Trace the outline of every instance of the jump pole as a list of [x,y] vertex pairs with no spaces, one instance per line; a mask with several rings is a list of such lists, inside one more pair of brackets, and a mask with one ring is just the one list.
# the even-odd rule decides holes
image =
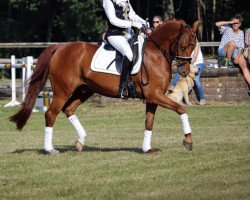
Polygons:
[[6,107],[11,107],[16,106],[22,104],[16,100],[16,68],[14,66],[16,63],[15,57],[13,54],[11,57],[11,80],[12,96],[12,100],[8,103],[3,106]]
[[26,99],[25,98],[27,89],[28,89],[28,85],[24,85],[26,81],[28,81],[30,78],[32,74],[32,73],[33,57],[31,56],[27,56],[26,63],[26,74],[25,71],[24,67],[23,69],[23,78],[22,76],[23,82],[23,93],[22,97],[23,95],[22,100]]

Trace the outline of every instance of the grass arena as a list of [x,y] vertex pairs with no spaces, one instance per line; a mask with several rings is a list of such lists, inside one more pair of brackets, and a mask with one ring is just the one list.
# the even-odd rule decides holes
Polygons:
[[194,146],[192,152],[187,152],[182,145],[183,135],[179,117],[176,113],[159,107],[156,113],[153,135],[152,146],[158,149],[157,154],[151,155],[143,154],[141,150],[144,129],[145,113],[145,106],[140,100],[132,101],[108,102],[103,106],[89,102],[82,105],[75,112],[87,131],[86,144],[83,152],[76,152],[74,145],[77,136],[74,129],[62,113],[58,117],[54,129],[54,145],[61,153],[55,156],[44,155],[43,150],[44,113],[40,112],[32,113],[31,117],[21,133],[15,130],[15,126],[6,119],[17,111],[18,107],[5,108],[6,100],[0,100],[0,199],[148,199],[239,199],[250,199],[250,142],[249,138],[250,128],[250,103],[223,103],[209,104],[205,106],[187,106],[193,136]]

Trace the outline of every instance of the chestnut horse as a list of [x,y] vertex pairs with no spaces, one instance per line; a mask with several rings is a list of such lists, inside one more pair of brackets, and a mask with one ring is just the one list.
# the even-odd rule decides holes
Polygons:
[[[78,138],[75,144],[78,151],[83,151],[86,133],[83,127],[74,113],[77,107],[84,102],[95,93],[97,93],[108,97],[117,98],[120,77],[116,75],[95,72],[90,69],[92,59],[99,46],[88,42],[72,42],[61,45],[53,45],[45,49],[38,58],[37,64],[31,78],[28,83],[29,85],[26,96],[18,112],[9,118],[11,121],[15,122],[18,130],[22,130],[31,115],[37,97],[39,93],[43,88],[48,78],[50,78],[53,92],[53,100],[45,114],[45,129],[44,150],[49,154],[56,154],[60,152],[55,150],[52,144],[53,127],[60,110],[64,113],[76,130]],[[186,110],[184,107],[169,99],[165,94],[170,83],[172,75],[171,64],[174,59],[177,62],[179,70],[182,74],[189,74],[190,57],[196,42],[196,32],[199,25],[197,20],[192,27],[188,26],[184,21],[171,20],[163,23],[152,32],[145,41],[143,62],[138,73],[132,76],[132,80],[135,84],[136,92],[146,100],[146,116],[144,137],[142,147],[143,152],[151,153],[156,151],[151,146],[151,140],[154,118],[157,106],[161,106],[174,111],[179,114],[183,127],[184,136],[183,144],[188,150],[192,150],[192,143],[191,130]]]

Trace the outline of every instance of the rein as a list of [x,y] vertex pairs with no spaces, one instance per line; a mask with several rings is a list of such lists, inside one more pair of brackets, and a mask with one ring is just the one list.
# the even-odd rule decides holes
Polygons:
[[150,39],[148,39],[145,41],[151,42],[157,47],[164,56],[170,65],[170,63],[168,59],[171,58],[169,59],[174,60],[174,56],[172,56],[168,53],[166,49],[163,49],[150,35],[145,31],[147,30],[142,29],[142,30],[146,36]]

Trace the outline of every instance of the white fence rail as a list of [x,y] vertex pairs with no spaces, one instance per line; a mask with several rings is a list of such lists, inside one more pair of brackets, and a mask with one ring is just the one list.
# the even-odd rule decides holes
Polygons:
[[[51,45],[58,44],[64,44],[67,42],[28,42],[24,43],[0,43],[0,48],[45,48]],[[219,46],[220,42],[200,42],[201,46],[204,47],[215,47]],[[95,44],[97,43],[95,42],[91,42]]]
[[26,92],[27,86],[24,87],[25,82],[29,79],[32,73],[33,59],[33,57],[32,56],[28,56],[25,58],[20,59],[16,59],[14,55],[12,55],[11,58],[11,62],[6,64],[0,64],[0,69],[4,69],[9,68],[11,69],[11,90],[12,98],[10,102],[3,106],[6,107],[10,107],[18,105],[20,105],[20,104],[17,100],[17,93],[16,74],[16,70],[17,68],[21,68],[22,70],[22,81],[23,85],[22,90],[22,100],[24,100]]

